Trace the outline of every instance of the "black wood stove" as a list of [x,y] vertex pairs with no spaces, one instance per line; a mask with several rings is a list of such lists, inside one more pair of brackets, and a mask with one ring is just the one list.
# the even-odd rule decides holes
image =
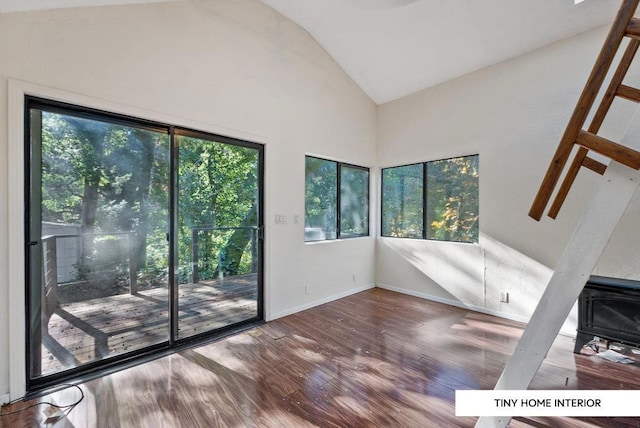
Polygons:
[[580,295],[578,305],[578,328],[574,352],[579,353],[583,346],[596,336],[608,340],[622,343],[636,347],[640,347],[640,281],[627,280],[595,276],[591,276]]

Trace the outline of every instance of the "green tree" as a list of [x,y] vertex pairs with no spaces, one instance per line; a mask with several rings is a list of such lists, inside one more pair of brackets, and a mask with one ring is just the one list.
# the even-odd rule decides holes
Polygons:
[[337,163],[332,161],[307,156],[305,163],[305,228],[314,228],[321,229],[324,233],[326,239],[335,239],[337,232]]
[[384,169],[382,179],[383,183],[382,196],[382,232],[383,236],[414,238],[422,238],[423,221],[423,188],[424,184],[423,171],[423,163]]
[[[43,116],[42,139],[42,220],[50,222],[80,225],[83,235],[82,256],[78,268],[79,279],[87,279],[99,267],[115,263],[123,274],[127,268],[122,262],[132,254],[142,272],[148,268],[155,272],[166,271],[166,232],[168,200],[167,186],[168,152],[168,140],[165,134],[68,115],[44,112]],[[136,238],[129,244],[134,246],[133,251],[118,255],[118,245],[114,237],[92,235],[134,231]],[[147,258],[147,249],[159,245],[164,247],[165,258],[157,258],[157,251],[152,251],[153,259]],[[148,236],[150,232],[155,233],[150,242]],[[95,247],[100,241],[100,248]]]
[[479,229],[479,179],[478,156],[466,156],[427,163],[427,193],[428,197],[427,206],[427,239],[467,242],[477,242]]
[[[165,133],[71,115],[43,112],[42,139],[42,221],[79,225],[85,238],[82,261],[79,265],[79,277],[90,278],[97,266],[120,260],[118,267],[106,269],[127,273],[122,261],[132,254],[141,280],[150,284],[166,282],[168,264],[167,241],[169,206],[169,136]],[[218,275],[232,275],[254,271],[255,266],[248,248],[257,228],[258,156],[256,149],[201,139],[178,136],[179,150],[178,189],[178,252],[182,271],[187,274],[191,266],[193,230],[198,231],[201,271],[210,279]],[[115,241],[122,238],[122,232],[130,232],[130,251],[123,251]]]
[[198,234],[198,266],[200,279],[211,279],[221,275],[233,275],[252,271],[251,257],[244,257],[247,253],[247,245],[251,238],[250,230],[235,228],[250,227],[257,227],[257,187],[258,155],[255,149],[248,148],[196,138],[180,136],[178,141],[180,146],[178,223],[179,233],[179,250],[182,282],[188,281],[191,273],[190,263],[193,257],[193,230],[202,230]]

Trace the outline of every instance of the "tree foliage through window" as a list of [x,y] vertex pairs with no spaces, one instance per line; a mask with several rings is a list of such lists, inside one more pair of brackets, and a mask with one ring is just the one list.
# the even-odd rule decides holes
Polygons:
[[[83,241],[77,246],[81,252],[73,263],[73,281],[95,280],[99,275],[109,275],[113,288],[128,288],[131,253],[135,255],[137,280],[140,286],[167,285],[168,255],[170,159],[170,141],[168,129],[151,130],[133,123],[124,125],[107,117],[81,115],[71,112],[35,108],[31,110],[32,129],[41,140],[41,216],[43,232],[59,235],[61,229],[76,234]],[[179,192],[178,231],[179,277],[182,283],[191,280],[194,230],[199,228],[199,279],[255,272],[255,248],[249,248],[250,242],[255,245],[258,221],[258,151],[252,148],[178,135],[179,158],[180,162],[178,173]],[[123,249],[121,241],[126,239],[129,249]]]
[[382,235],[392,237],[421,238],[446,241],[467,242],[477,242],[479,230],[479,171],[478,156],[474,155],[383,169],[382,174]]
[[369,172],[367,168],[309,156],[305,157],[305,241],[314,241],[361,236],[369,236]]

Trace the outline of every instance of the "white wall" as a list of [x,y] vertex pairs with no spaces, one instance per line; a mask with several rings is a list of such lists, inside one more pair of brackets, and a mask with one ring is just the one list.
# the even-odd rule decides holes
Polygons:
[[[2,243],[6,243],[8,235],[8,190],[7,186],[8,178],[6,173],[0,173],[0,296],[0,403],[8,400],[8,395],[2,397],[9,392],[9,382],[8,361],[9,357],[8,334],[9,330],[8,301],[9,297],[8,288],[8,246]],[[7,156],[7,98],[8,88],[5,80],[0,85],[0,171],[7,171],[8,167]],[[8,57],[6,37],[1,37],[0,42],[0,71],[3,67],[4,59]],[[0,13],[0,34],[6,26],[4,16]],[[0,76],[3,76],[1,70]]]
[[[528,217],[528,211],[605,36],[607,29],[598,29],[524,55],[379,107],[378,120],[378,158],[380,166],[384,167],[478,153],[480,157],[480,237],[478,245],[386,238],[378,238],[376,281],[381,286],[523,320],[529,318],[583,210],[590,190],[597,184],[599,175],[583,170],[556,221],[546,218],[537,222]],[[596,274],[640,279],[640,260],[637,256],[639,231],[637,226],[639,205],[637,197],[597,266]],[[634,107],[632,103],[616,101],[601,134],[619,141]],[[563,330],[575,331],[575,310]],[[499,291],[509,292],[510,303],[499,303]],[[628,81],[637,83],[638,71],[636,66],[630,72]]]
[[[9,145],[21,147],[23,141],[8,141],[7,79],[13,79],[53,89],[73,98],[77,95],[105,101],[125,113],[141,114],[150,118],[169,117],[176,123],[266,143],[266,305],[269,317],[275,317],[374,285],[374,237],[310,245],[304,245],[304,154],[311,153],[366,166],[375,166],[376,106],[345,74],[306,32],[256,0],[216,0],[205,1],[58,10],[0,15],[0,398],[9,390],[8,303],[9,287],[24,287],[23,283],[8,283],[8,242],[9,228],[21,230],[23,224],[8,224],[8,204],[24,204],[20,197],[8,201],[7,153]],[[274,225],[275,213],[288,215],[289,224]],[[312,284],[311,295],[305,295],[304,284]],[[300,224],[294,224],[294,215],[302,215]]]

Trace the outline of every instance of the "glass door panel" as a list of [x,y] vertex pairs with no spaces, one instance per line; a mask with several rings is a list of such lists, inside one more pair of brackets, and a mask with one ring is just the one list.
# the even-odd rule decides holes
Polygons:
[[26,121],[27,147],[25,184],[28,190],[26,247],[27,263],[27,385],[30,390],[126,359],[159,350],[174,349],[181,339],[215,334],[226,327],[261,319],[262,225],[261,200],[262,194],[263,146],[57,102],[26,97]]
[[169,133],[121,124],[122,120],[111,120],[63,109],[42,107],[32,102],[29,112],[30,152],[29,251],[29,283],[27,291],[29,306],[29,380],[34,379],[169,341],[168,277]]
[[196,133],[186,133],[176,136],[178,146],[177,235],[178,279],[178,339],[217,330],[243,321],[259,318],[258,296],[260,246],[259,241],[259,199],[260,153],[258,149],[244,144],[215,140]]

